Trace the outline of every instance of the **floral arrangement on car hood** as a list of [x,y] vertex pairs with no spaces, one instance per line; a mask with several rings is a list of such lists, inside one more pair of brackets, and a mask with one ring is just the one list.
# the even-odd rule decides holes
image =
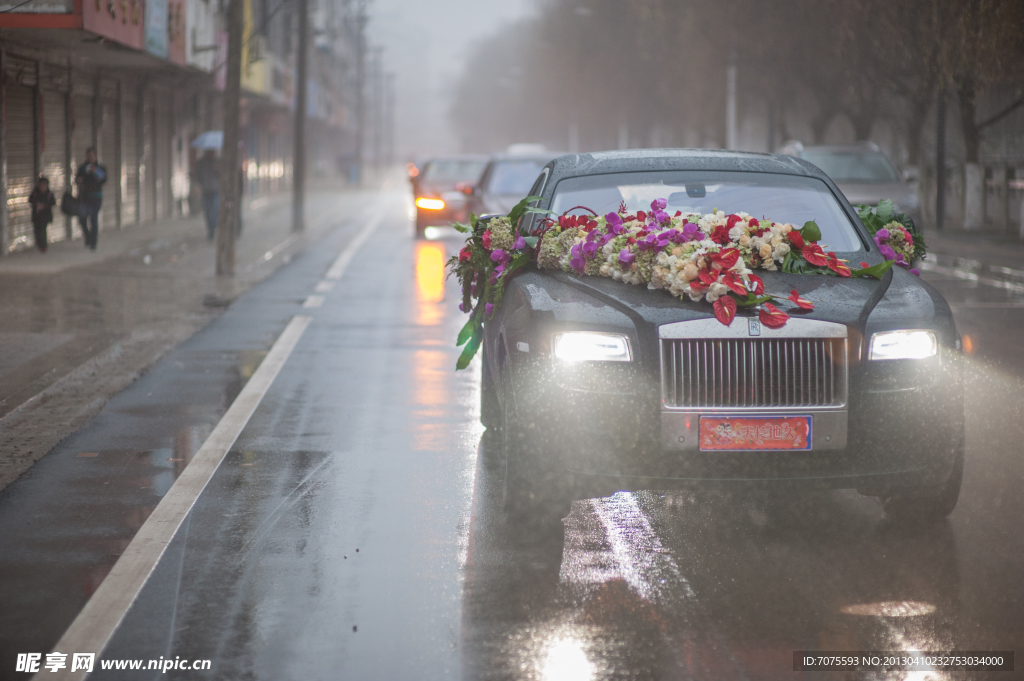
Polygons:
[[763,325],[779,329],[790,317],[773,303],[783,297],[799,309],[812,310],[814,305],[793,289],[788,295],[765,292],[764,282],[754,270],[850,277],[880,277],[895,263],[894,259],[856,270],[820,245],[821,231],[813,221],[799,227],[756,218],[746,213],[668,214],[666,199],[653,200],[649,210],[630,213],[625,205],[605,216],[565,215],[545,218],[531,236],[519,235],[514,227],[525,213],[551,214],[527,205],[540,197],[527,197],[506,216],[455,226],[470,235],[463,250],[448,262],[449,271],[458,277],[464,293],[460,309],[473,315],[458,336],[457,345],[467,344],[456,368],[467,367],[482,341],[483,323],[500,304],[506,282],[515,272],[534,261],[539,268],[612,278],[617,281],[664,290],[681,299],[711,304],[716,319],[730,326],[740,306],[755,308]]
[[892,201],[886,199],[879,202],[877,207],[862,205],[855,206],[859,217],[872,236],[884,258],[918,276],[920,271],[912,267],[915,260],[926,258],[926,249],[923,235],[917,231],[913,222],[906,214],[895,213]]

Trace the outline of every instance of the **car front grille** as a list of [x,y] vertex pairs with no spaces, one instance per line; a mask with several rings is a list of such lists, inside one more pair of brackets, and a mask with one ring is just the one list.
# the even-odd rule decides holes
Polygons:
[[846,369],[847,347],[845,338],[798,338],[794,339],[662,339],[662,393],[664,405],[670,408],[710,407],[719,408],[808,407],[838,407],[846,404]]

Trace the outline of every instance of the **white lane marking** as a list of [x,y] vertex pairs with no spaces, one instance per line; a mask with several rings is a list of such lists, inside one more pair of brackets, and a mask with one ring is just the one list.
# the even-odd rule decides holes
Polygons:
[[960,268],[937,265],[926,261],[920,264],[920,270],[926,271],[974,282],[979,284],[1007,290],[1019,293],[1024,293],[1024,284],[982,277],[975,273]]
[[301,232],[293,234],[264,254],[264,260],[269,261],[270,260],[282,251],[291,245],[301,237]]
[[303,308],[318,308],[322,306],[325,300],[325,297],[321,295],[309,295],[303,304]]
[[[211,434],[138,532],[89,601],[54,647],[53,652],[96,652],[97,662],[104,649],[143,587],[183,521],[266,394],[313,318],[297,314],[289,323]],[[83,679],[88,675],[82,670],[71,672],[69,666],[55,673],[41,671],[33,677],[34,681]]]
[[332,281],[320,281],[315,288],[316,293],[326,293],[332,291],[336,283]]
[[333,280],[339,280],[341,277],[354,255],[362,245],[379,225],[383,217],[378,214],[370,219],[366,225],[339,255],[326,274],[324,279]]

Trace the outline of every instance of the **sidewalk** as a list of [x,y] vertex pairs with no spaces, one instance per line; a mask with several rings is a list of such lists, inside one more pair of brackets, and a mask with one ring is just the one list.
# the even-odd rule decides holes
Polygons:
[[351,190],[319,188],[307,196],[307,230],[301,235],[291,234],[291,194],[257,198],[245,205],[242,235],[237,245],[236,278],[226,279],[215,276],[215,250],[200,219],[168,219],[122,230],[101,232],[97,252],[86,250],[81,239],[53,244],[46,254],[25,250],[0,259],[0,490],[68,435],[83,425],[99,411],[105,402],[133,381],[166,352],[195,333],[225,308],[233,299],[289,261],[292,255],[347,219],[359,215],[373,194]]

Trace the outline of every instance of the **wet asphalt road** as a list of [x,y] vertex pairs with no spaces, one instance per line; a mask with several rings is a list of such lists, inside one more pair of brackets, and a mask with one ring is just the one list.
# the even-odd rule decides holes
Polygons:
[[479,366],[456,374],[453,340],[462,323],[454,282],[443,282],[443,261],[459,248],[458,238],[419,243],[411,237],[403,194],[396,192],[367,200],[357,218],[382,211],[384,220],[319,308],[302,306],[363,220],[341,221],[334,232],[253,290],[106,406],[102,413],[0,494],[0,678],[25,678],[13,672],[16,652],[48,652],[211,430],[293,314],[311,314],[313,322],[172,544],[102,657],[212,659],[211,672],[98,672],[90,678],[331,679],[791,679],[793,650],[1024,650],[1024,418],[1024,363],[1019,356],[1024,296],[950,276],[925,275],[946,294],[971,342],[966,471],[961,503],[947,523],[909,528],[888,523],[876,501],[845,491],[779,499],[762,495],[648,492],[577,501],[561,530],[524,536],[509,532],[501,512],[501,445],[479,425]]

